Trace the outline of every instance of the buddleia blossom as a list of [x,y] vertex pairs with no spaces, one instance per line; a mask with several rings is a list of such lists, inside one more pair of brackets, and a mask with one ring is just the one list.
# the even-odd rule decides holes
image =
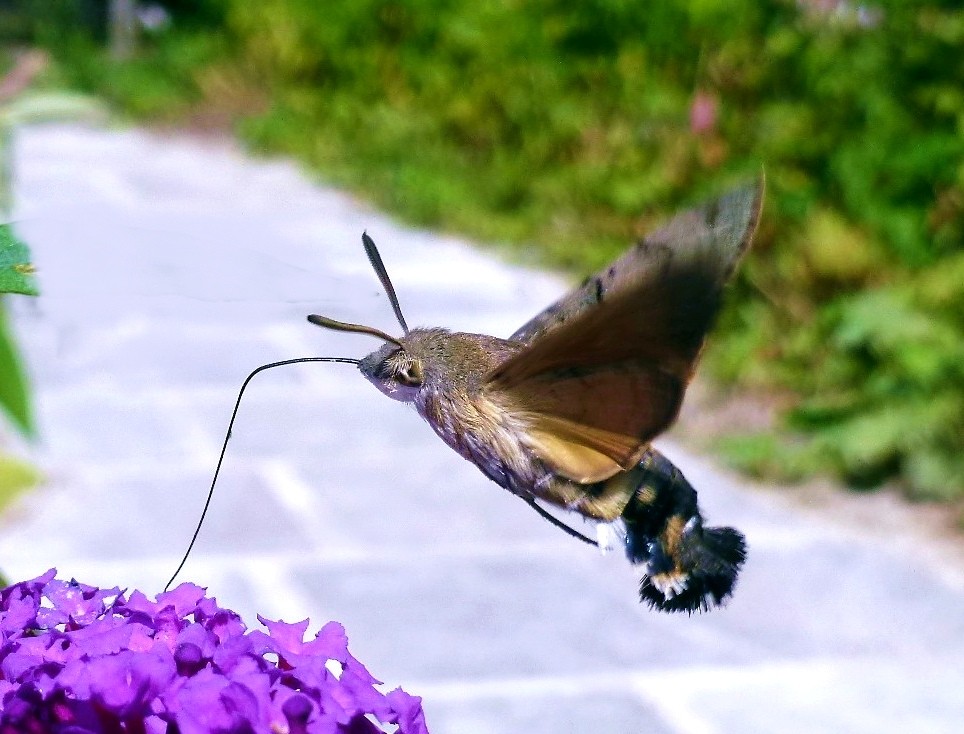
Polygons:
[[130,593],[59,580],[54,570],[0,591],[0,734],[375,734],[386,731],[401,734],[428,734],[420,699],[397,689],[383,694],[376,679],[348,651],[345,629],[338,622],[328,622],[310,641],[304,641],[309,621],[290,624],[258,617],[265,630],[248,630],[237,613],[221,607],[198,586],[186,583],[152,601],[138,590]]

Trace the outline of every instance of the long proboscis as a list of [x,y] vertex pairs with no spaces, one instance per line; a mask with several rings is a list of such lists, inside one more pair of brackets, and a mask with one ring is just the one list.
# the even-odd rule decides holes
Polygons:
[[241,386],[230,419],[214,474],[202,512],[187,549],[175,571],[164,587],[164,592],[168,590],[183,568],[196,542],[212,500],[214,491],[226,452],[227,447],[244,392],[251,380],[259,373],[272,368],[300,363],[317,362],[330,362],[352,364],[357,365],[359,360],[350,358],[334,357],[303,357],[268,363],[260,366],[255,369],[246,377]]

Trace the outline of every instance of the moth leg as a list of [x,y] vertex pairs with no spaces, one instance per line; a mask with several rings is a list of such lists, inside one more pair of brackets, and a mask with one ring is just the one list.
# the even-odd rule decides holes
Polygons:
[[528,497],[524,497],[525,502],[545,519],[571,536],[597,548],[600,545],[595,541],[571,527],[541,507],[534,498]]
[[582,485],[547,473],[532,485],[532,492],[539,498],[565,510],[577,512],[586,518],[596,521],[596,540],[592,541],[548,513],[531,498],[524,498],[539,514],[571,535],[599,548],[604,554],[618,546],[625,544],[625,527],[620,515],[642,477],[637,477],[639,473],[635,470],[621,474],[609,480],[592,485]]

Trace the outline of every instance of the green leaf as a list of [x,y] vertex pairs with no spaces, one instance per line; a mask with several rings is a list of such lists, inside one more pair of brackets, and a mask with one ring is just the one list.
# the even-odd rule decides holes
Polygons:
[[0,293],[17,293],[27,295],[39,295],[36,281],[33,275],[34,269],[30,262],[30,254],[27,245],[15,236],[9,224],[0,224]]
[[24,435],[33,437],[35,429],[26,378],[6,321],[5,314],[0,303],[0,406]]

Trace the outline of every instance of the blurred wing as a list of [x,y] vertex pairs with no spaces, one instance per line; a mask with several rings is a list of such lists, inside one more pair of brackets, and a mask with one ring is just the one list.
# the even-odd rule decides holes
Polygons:
[[667,428],[675,419],[707,333],[719,309],[724,286],[749,245],[759,214],[763,188],[762,181],[677,216],[603,271],[521,328],[514,337],[528,345],[491,371],[485,379],[485,392],[524,426],[529,447],[559,473],[581,483],[600,481],[634,465],[650,440]]
[[716,200],[679,214],[661,228],[651,233],[609,266],[585,281],[583,285],[564,296],[517,329],[510,339],[528,343],[541,334],[600,302],[608,294],[625,286],[627,280],[633,280],[642,272],[652,267],[664,248],[672,248],[682,255],[684,250],[711,247],[718,250],[721,265],[728,263],[729,268],[720,274],[721,281],[725,282],[749,245],[758,219],[763,194],[764,184],[762,176],[758,182],[734,191]]

